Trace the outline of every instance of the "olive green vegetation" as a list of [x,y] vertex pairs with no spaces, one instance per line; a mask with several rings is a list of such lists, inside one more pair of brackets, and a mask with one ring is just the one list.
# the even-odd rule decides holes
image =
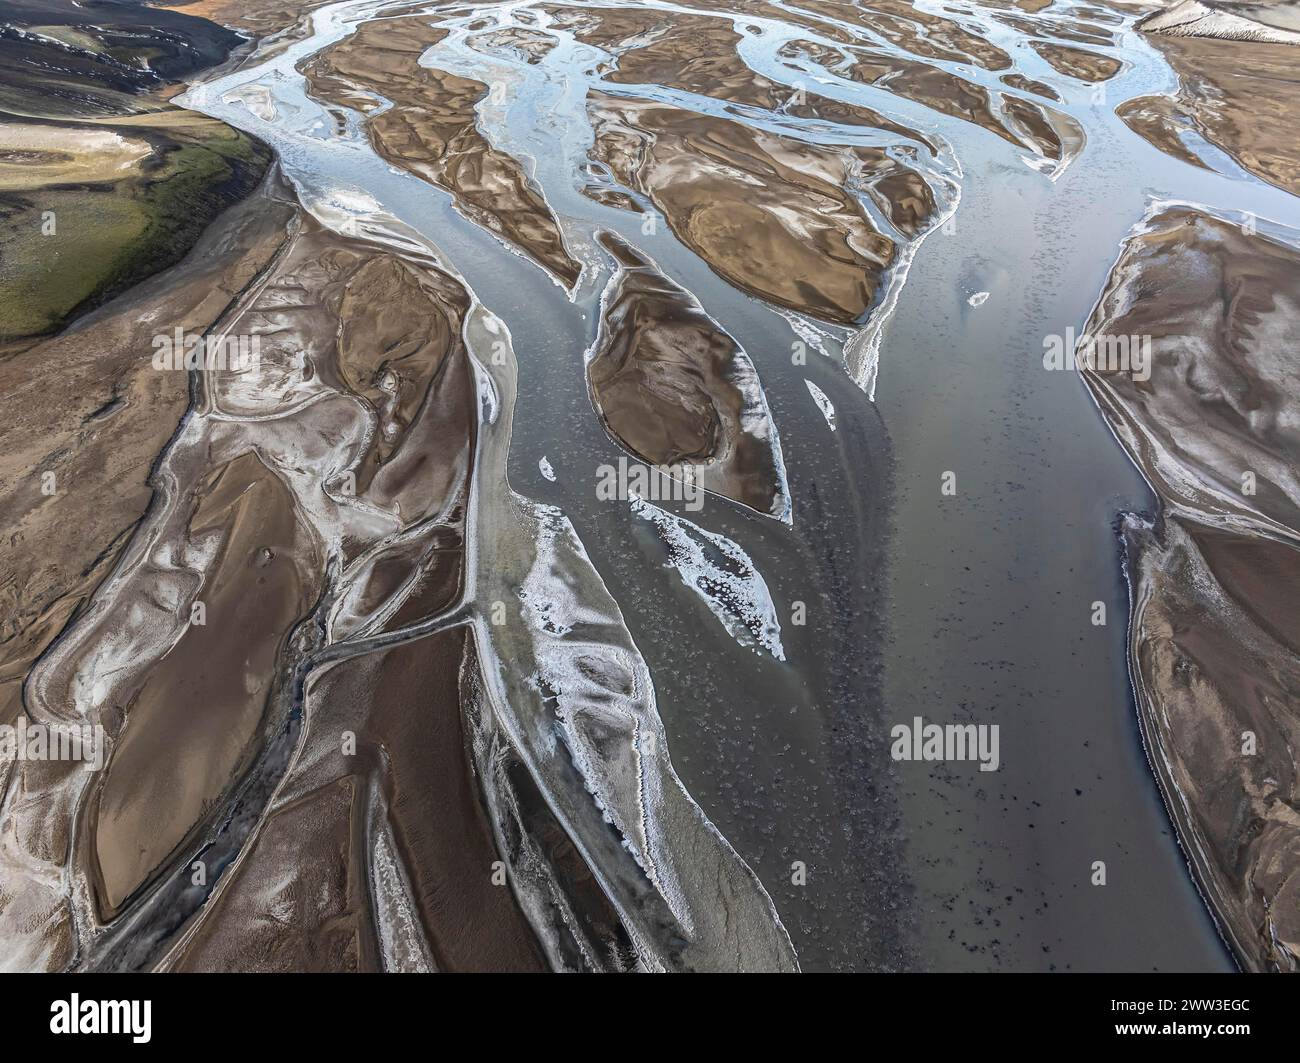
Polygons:
[[[270,165],[270,149],[224,123],[170,107],[150,114],[76,126],[108,127],[128,138],[149,140],[153,153],[119,180],[0,194],[0,340],[16,340],[49,333],[135,284],[181,260],[218,213],[252,191]],[[47,217],[53,211],[54,233],[48,233]]]
[[[81,304],[106,286],[106,279],[116,258],[126,249],[136,246],[148,223],[143,211],[126,197],[100,192],[46,191],[37,203],[20,196],[6,196],[16,207],[0,223],[0,338],[11,339],[52,332]],[[43,216],[46,210],[55,212],[55,235],[42,235]]]

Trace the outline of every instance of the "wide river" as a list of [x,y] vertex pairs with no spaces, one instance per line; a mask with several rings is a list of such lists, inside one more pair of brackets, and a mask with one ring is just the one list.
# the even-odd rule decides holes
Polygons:
[[[728,283],[668,229],[579,193],[593,133],[583,101],[602,54],[551,23],[553,6],[522,2],[428,9],[428,20],[451,30],[419,62],[494,86],[478,109],[478,126],[492,146],[523,161],[587,272],[572,296],[541,268],[459,211],[452,195],[378,156],[358,115],[310,98],[299,66],[371,20],[420,12],[419,5],[350,0],[317,10],[303,36],[274,42],[193,87],[179,101],[270,142],[305,208],[331,227],[395,218],[433,246],[512,335],[518,375],[507,471],[512,489],[569,517],[650,669],[674,767],[691,795],[767,888],[805,969],[1229,969],[1233,964],[1192,881],[1145,759],[1125,665],[1126,595],[1114,522],[1122,511],[1150,511],[1155,503],[1075,374],[1043,369],[1044,341],[1083,327],[1125,234],[1156,200],[1187,200],[1299,223],[1294,200],[1221,160],[1222,176],[1159,153],[1113,114],[1124,99],[1173,89],[1175,76],[1122,10],[1100,10],[1113,43],[1088,47],[1124,63],[1114,78],[1094,85],[1063,75],[1027,46],[1027,34],[974,2],[918,3],[1014,55],[1017,71],[1052,88],[1086,138],[1078,154],[1051,164],[974,123],[791,56],[786,42],[823,40],[807,12],[656,3],[602,5],[708,15],[736,28],[744,62],[771,81],[872,108],[936,141],[925,168],[946,220],[909,247],[845,360],[840,343],[855,331],[818,326]],[[583,372],[610,267],[593,242],[596,230],[616,231],[698,301],[750,356],[776,427],[793,510],[788,524],[712,497],[700,513],[662,503],[707,532],[726,537],[767,587],[783,653],[764,652],[723,624],[638,508],[598,497],[596,468],[622,455],[595,415]],[[997,724],[1000,764],[897,762],[890,757],[890,728],[922,716],[925,722]],[[618,85],[628,94],[824,144],[870,143],[860,128],[737,107],[676,87]],[[537,60],[475,40],[509,27],[550,32],[556,43]],[[987,88],[1006,88],[990,70],[935,60]],[[1097,6],[1057,4],[1037,24],[1097,13]],[[844,29],[890,55],[908,55],[855,23]],[[1093,885],[1094,862],[1106,863],[1106,885]],[[833,431],[817,399],[834,408]]]

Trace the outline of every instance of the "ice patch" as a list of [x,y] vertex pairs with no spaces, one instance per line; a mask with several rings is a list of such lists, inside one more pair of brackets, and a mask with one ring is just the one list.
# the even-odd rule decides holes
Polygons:
[[700,597],[723,626],[741,645],[763,649],[779,660],[785,660],[775,608],[766,584],[743,549],[727,537],[707,531],[638,497],[630,501],[632,512],[654,524],[669,554],[670,566],[676,568],[683,582]]
[[836,416],[834,407],[826,394],[812,381],[805,378],[805,383],[813,400],[818,407],[831,431],[836,431]]
[[278,117],[270,87],[260,84],[247,84],[223,94],[221,102],[229,104],[241,104],[258,119],[267,123],[274,123]]

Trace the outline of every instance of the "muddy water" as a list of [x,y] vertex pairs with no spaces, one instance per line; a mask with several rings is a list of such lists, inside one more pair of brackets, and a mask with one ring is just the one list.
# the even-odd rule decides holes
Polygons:
[[[601,91],[721,118],[817,145],[903,148],[932,189],[936,209],[919,241],[901,237],[866,318],[847,328],[756,299],[686,244],[675,219],[647,219],[585,196],[593,134],[585,97],[607,55],[527,3],[430,10],[372,0],[323,8],[306,39],[199,84],[181,101],[268,140],[305,208],[338,231],[423,241],[509,332],[517,378],[497,380],[510,446],[499,467],[514,490],[567,516],[648,668],[673,767],[688,792],[766,888],[804,968],[1220,968],[1231,964],[1189,877],[1141,750],[1124,663],[1124,602],[1114,518],[1154,504],[1074,375],[1042,369],[1043,338],[1083,325],[1125,233],[1154,197],[1191,199],[1294,222],[1294,201],[1224,163],[1225,178],[1172,161],[1129,132],[1111,112],[1124,98],[1170,90],[1174,79],[1158,54],[1112,16],[1112,43],[1088,46],[1125,64],[1102,88],[1063,76],[991,8],[924,4],[1007,52],[1017,72],[1051,87],[1086,138],[1078,153],[1050,159],[911,93],[906,98],[805,46],[864,45],[876,56],[916,59],[852,19],[820,23],[796,6],[746,4],[733,17],[720,6],[610,5],[718,17],[743,37],[737,55],[770,82],[873,109],[915,132],[914,138],[657,85],[601,84]],[[595,416],[585,382],[585,353],[597,338],[601,294],[616,265],[595,240],[599,229],[618,233],[699,304],[748,356],[763,388],[792,505],[789,524],[709,494],[698,512],[681,502],[605,501],[597,491],[598,467],[626,456]],[[298,67],[364,22],[401,12],[451,30],[419,62],[494,87],[477,106],[477,128],[494,148],[522,161],[586,270],[573,291],[457,209],[453,194],[377,156],[358,113],[324,106],[310,95]],[[893,763],[888,729],[914,718],[999,725],[1001,767]],[[520,556],[504,482],[482,484],[479,555],[480,605],[507,594]],[[520,699],[535,646],[513,628],[496,637],[508,697]],[[537,62],[475,38],[511,26],[543,31],[556,42]],[[939,57],[933,64],[998,92],[1003,71]],[[697,591],[701,565],[733,595],[722,603]],[[1058,5],[1033,24],[1049,39],[1072,5]],[[858,196],[880,232],[894,231],[876,203]],[[834,408],[834,432],[811,395],[810,381]],[[592,581],[576,580],[577,595],[604,600]],[[1094,861],[1106,862],[1107,885],[1091,885]],[[690,815],[677,809],[662,824],[684,830]],[[1090,623],[1095,601],[1106,604],[1107,624]],[[583,814],[548,794],[560,817]],[[944,473],[955,473],[956,494],[940,493]]]

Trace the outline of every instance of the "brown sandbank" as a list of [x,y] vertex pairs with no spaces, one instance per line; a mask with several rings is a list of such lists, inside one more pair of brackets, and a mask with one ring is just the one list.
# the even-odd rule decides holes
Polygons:
[[698,483],[762,513],[785,507],[779,473],[774,461],[771,439],[755,436],[749,426],[755,417],[754,398],[737,383],[747,377],[754,380],[752,364],[733,339],[710,318],[692,295],[665,278],[652,264],[617,237],[603,232],[598,239],[620,265],[603,298],[600,335],[586,368],[594,406],[611,435],[649,465],[698,465]]
[[1300,737],[1300,635],[1293,606],[1300,589],[1300,452],[1294,367],[1288,354],[1300,341],[1295,280],[1300,274],[1300,249],[1189,207],[1170,207],[1151,217],[1128,238],[1087,329],[1090,335],[1151,337],[1150,379],[1116,369],[1084,373],[1110,424],[1158,493],[1165,513],[1153,530],[1131,517],[1125,527],[1133,601],[1130,651],[1140,714],[1152,763],[1194,869],[1240,961],[1250,969],[1295,969],[1300,952],[1300,789],[1293,752]]
[[323,102],[371,112],[382,96],[395,105],[364,120],[374,150],[389,162],[451,192],[468,217],[516,245],[571,287],[580,275],[581,265],[568,253],[557,221],[541,194],[516,160],[491,146],[477,129],[475,108],[490,92],[487,84],[418,65],[421,54],[447,36],[447,30],[430,26],[427,17],[414,16],[366,22],[354,33],[314,55],[301,66],[312,95]]
[[1191,127],[1256,177],[1300,196],[1300,139],[1294,134],[1297,103],[1300,98],[1300,45],[1151,34],[1149,38],[1179,76],[1179,90],[1171,97],[1142,97],[1128,102],[1119,114],[1137,133],[1171,155],[1206,166],[1181,140],[1178,130]]
[[[878,232],[845,188],[851,178],[875,165],[900,176],[919,203],[934,204],[927,185],[920,177],[878,151],[828,148],[795,141],[731,121],[657,105],[591,93],[588,108],[596,135],[592,155],[609,166],[621,184],[649,196],[675,233],[728,281],[782,306],[840,323],[855,323],[871,306],[883,271],[893,264],[897,250],[892,239]],[[916,208],[902,207],[898,218],[907,227]]]

